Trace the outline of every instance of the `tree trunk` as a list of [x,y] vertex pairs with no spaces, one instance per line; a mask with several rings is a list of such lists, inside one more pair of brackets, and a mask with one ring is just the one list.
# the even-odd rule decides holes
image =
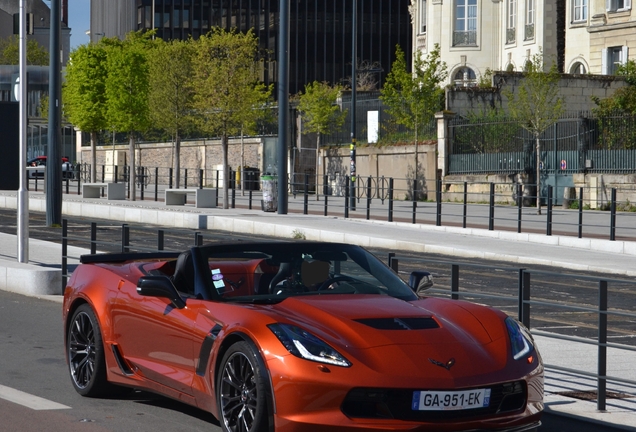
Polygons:
[[222,150],[223,158],[222,156],[223,168],[223,209],[229,209],[229,200],[228,185],[230,180],[229,178],[228,155],[228,137],[225,133],[221,138]]
[[[417,182],[419,170],[418,168],[419,162],[418,152],[419,154],[418,131],[418,124],[416,121],[415,128],[415,162],[414,177]],[[416,199],[415,194],[418,192],[414,190],[414,195],[413,199]]]
[[129,184],[130,200],[135,202],[136,198],[136,174],[135,169],[136,165],[135,160],[135,141],[133,133],[129,133],[129,161],[130,159],[129,168]]
[[174,156],[175,178],[175,188],[179,189],[180,185],[180,137],[178,131],[175,135],[175,149]]
[[539,134],[535,134],[536,144],[536,185],[537,191],[536,195],[537,205],[537,214],[541,216],[541,187],[540,172],[541,168],[540,151],[540,143]]
[[[96,130],[91,132],[90,131],[91,153],[91,161],[90,182],[97,182],[96,174],[97,172],[96,150],[97,134]],[[114,153],[113,156],[114,159]]]
[[316,199],[318,202],[319,198],[319,161],[320,161],[319,157],[321,137],[321,133],[317,133],[316,151],[315,172],[315,191]]

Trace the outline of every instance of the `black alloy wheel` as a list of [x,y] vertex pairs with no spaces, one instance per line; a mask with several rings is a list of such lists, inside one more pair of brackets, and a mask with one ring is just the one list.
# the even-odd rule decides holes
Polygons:
[[224,432],[262,432],[270,430],[268,424],[270,420],[268,397],[268,386],[265,378],[266,374],[258,355],[248,342],[242,341],[231,346],[225,354],[222,361],[217,386],[217,400],[219,404],[220,422]]
[[82,304],[73,314],[68,330],[66,342],[67,346],[67,357],[71,379],[74,387],[79,394],[90,397],[102,396],[109,392],[113,387],[106,382],[106,368],[102,338],[97,318],[88,304]]

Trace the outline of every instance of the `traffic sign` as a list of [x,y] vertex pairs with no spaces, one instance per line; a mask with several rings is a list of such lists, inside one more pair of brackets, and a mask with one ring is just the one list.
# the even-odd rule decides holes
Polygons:
[[561,168],[561,170],[566,170],[567,166],[567,164],[566,160],[561,160],[560,166]]

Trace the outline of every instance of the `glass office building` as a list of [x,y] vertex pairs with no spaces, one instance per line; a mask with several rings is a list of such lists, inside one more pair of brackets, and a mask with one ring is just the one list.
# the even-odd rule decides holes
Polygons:
[[[214,27],[233,28],[243,31],[254,29],[259,41],[262,61],[261,78],[267,84],[277,82],[277,65],[279,10],[279,0],[136,0],[136,11],[128,11],[122,16],[135,17],[131,30],[156,28],[158,36],[166,40],[175,39],[197,38]],[[332,83],[344,83],[350,80],[352,63],[352,20],[353,0],[290,0],[290,31],[289,87],[292,94],[302,90],[305,84],[316,80]],[[408,57],[406,63],[410,65],[411,41],[411,18],[408,10],[411,0],[357,0],[357,60],[377,65],[370,73],[377,74],[377,81],[382,82],[389,71],[395,55],[396,45],[400,45]],[[113,8],[120,2],[112,1]]]

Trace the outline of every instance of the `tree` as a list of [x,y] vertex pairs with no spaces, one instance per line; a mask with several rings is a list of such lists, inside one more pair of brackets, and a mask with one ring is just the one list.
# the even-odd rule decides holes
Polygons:
[[108,45],[107,52],[107,69],[108,73],[106,81],[107,111],[107,120],[109,125],[119,132],[127,132],[129,139],[129,165],[130,199],[135,202],[136,195],[135,133],[145,131],[150,126],[150,118],[148,98],[149,88],[149,68],[147,58],[147,52],[153,46],[149,38],[151,33],[130,32],[124,41],[120,41],[114,38],[103,42]]
[[347,112],[341,111],[339,106],[336,103],[338,97],[342,91],[342,86],[330,86],[327,82],[315,82],[305,85],[304,92],[298,98],[299,103],[298,108],[301,114],[303,121],[303,134],[313,133],[317,133],[316,154],[316,171],[315,175],[316,189],[316,197],[318,197],[318,153],[320,149],[321,135],[330,131],[343,125]]
[[167,43],[159,42],[156,48],[149,52],[150,90],[149,97],[151,118],[154,124],[172,135],[174,140],[174,156],[175,184],[178,189],[180,185],[180,155],[181,133],[192,127],[193,119],[192,113],[194,89],[191,82],[192,73],[193,41],[173,40]]
[[540,135],[549,127],[555,123],[564,112],[564,104],[562,99],[559,95],[558,86],[560,78],[556,62],[553,63],[548,72],[544,72],[543,56],[541,51],[532,57],[531,61],[527,62],[527,69],[516,93],[508,91],[503,93],[508,99],[508,109],[512,118],[523,128],[530,132],[535,137],[536,163],[537,214],[541,214],[540,173],[540,158],[541,150]]
[[[380,62],[372,62],[368,60],[363,60],[357,59],[356,64],[356,91],[372,91],[377,90],[379,83],[379,75],[383,70]],[[344,80],[346,85],[351,89],[352,87],[351,75]]]
[[[0,40],[0,64],[7,65],[19,65],[19,38],[17,35],[13,35]],[[48,50],[38,43],[35,39],[27,38],[27,65],[32,65],[47,66],[49,63],[49,55]]]
[[201,37],[197,40],[194,61],[193,85],[195,89],[194,102],[198,117],[199,124],[202,130],[221,138],[223,158],[223,208],[228,209],[228,181],[229,177],[228,154],[228,139],[230,135],[238,135],[245,128],[254,124],[256,118],[260,115],[261,107],[269,97],[272,88],[259,83],[256,65],[257,39],[251,30],[246,33],[239,33],[235,30],[227,31],[217,28],[207,35]]
[[433,117],[436,112],[443,108],[444,89],[440,86],[447,76],[447,68],[445,62],[440,60],[440,48],[437,43],[433,49],[424,59],[419,49],[415,54],[412,73],[407,70],[404,53],[398,45],[396,51],[396,58],[382,90],[380,98],[387,106],[387,112],[399,123],[414,131],[415,157],[415,178],[418,179],[418,135],[422,129]]
[[69,62],[66,69],[65,81],[63,87],[63,109],[69,121],[78,128],[90,134],[91,152],[91,181],[96,181],[96,156],[97,134],[108,127],[107,116],[106,92],[107,70],[107,54],[104,46],[101,42],[97,44],[81,45],[71,53]]

